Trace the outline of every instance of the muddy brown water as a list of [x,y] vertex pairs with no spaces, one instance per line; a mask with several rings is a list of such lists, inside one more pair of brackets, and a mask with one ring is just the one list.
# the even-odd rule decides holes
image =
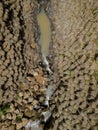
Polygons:
[[44,10],[43,8],[41,11],[37,16],[37,20],[40,30],[40,37],[39,44],[41,47],[41,51],[45,56],[49,55],[49,44],[51,40],[51,30],[50,23],[49,19]]
[[51,119],[47,122],[45,126],[45,130],[98,130],[98,88],[97,90],[98,83],[98,35],[98,0],[87,1],[83,0],[53,0],[55,1],[50,0],[49,7],[47,7],[47,14],[49,17],[53,26],[51,34],[52,38],[53,52],[54,59],[52,61],[51,67],[54,72],[50,80],[44,69],[40,64],[41,60],[39,50],[40,49],[35,38],[39,37],[38,27],[36,23],[37,10],[38,6],[36,0],[25,0],[21,1],[21,0],[16,1],[12,0],[8,1],[2,0],[0,2],[0,98],[0,118],[0,130],[23,130],[25,125],[30,121],[36,120],[39,116],[42,110],[36,112],[33,110],[33,106],[44,100],[44,93],[49,83],[57,88],[54,94],[52,95],[50,103],[50,108],[52,111],[52,115]]

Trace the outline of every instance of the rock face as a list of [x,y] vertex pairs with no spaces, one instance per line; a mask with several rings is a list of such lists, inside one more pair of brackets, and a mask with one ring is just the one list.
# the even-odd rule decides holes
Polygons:
[[[52,86],[56,86],[56,90],[51,98],[50,107],[52,111],[52,117],[51,121],[46,124],[45,130],[97,130],[98,128],[98,67],[98,0],[87,0],[89,1],[81,0],[50,0],[51,10],[50,7],[47,13],[50,14],[51,21],[54,29],[52,33],[53,53],[54,60],[52,65],[53,75],[50,80]],[[40,59],[39,47],[36,43],[38,39],[39,34],[36,33],[38,28],[36,24],[37,2],[36,0],[12,0],[8,1],[2,0],[0,2],[0,98],[0,118],[0,130],[23,130],[25,125],[32,120],[36,120],[41,112],[41,109],[37,112],[32,108],[39,103],[43,102],[44,98],[44,94],[47,84],[48,79],[46,74],[43,68],[39,65]]]
[[94,0],[90,1],[80,0],[74,0],[76,1],[70,0],[53,0],[55,1],[51,1],[51,2],[53,9],[53,22],[55,30],[53,41],[53,45],[55,54],[55,58],[54,63],[57,68],[57,72],[59,76],[59,85],[52,98],[51,105],[52,110],[53,108],[53,117],[49,130],[97,130],[98,128],[98,88],[97,90],[98,84],[98,30],[98,1],[95,2]]
[[[38,1],[26,0],[12,0],[8,1],[4,0],[1,0],[0,3],[0,130],[9,130],[13,129],[13,130],[17,129],[18,130],[23,129],[23,128],[27,123],[30,119],[35,119],[37,115],[35,111],[33,113],[33,107],[39,102],[37,102],[40,98],[45,90],[45,84],[47,81],[47,77],[45,77],[43,73],[42,68],[39,64],[40,58],[38,51],[38,47],[36,43],[35,42],[36,32],[35,26],[34,20],[35,22],[36,14],[34,17],[34,11],[36,7],[36,2]],[[34,8],[34,4],[35,2],[35,6]]]
[[[13,91],[16,90],[18,85],[21,80],[22,82],[23,77],[25,77],[26,73],[26,61],[25,48],[27,40],[26,37],[27,33],[25,31],[27,30],[26,23],[23,16],[23,12],[25,15],[26,11],[30,11],[29,10],[25,10],[26,8],[25,6],[23,7],[24,2],[14,0],[10,1],[6,1],[6,0],[3,1],[1,0],[0,5],[0,42],[0,85],[1,89],[5,91],[6,94],[6,89],[10,88],[12,92]],[[13,96],[12,94],[8,96],[9,99],[9,96]],[[11,87],[12,86],[14,87]]]

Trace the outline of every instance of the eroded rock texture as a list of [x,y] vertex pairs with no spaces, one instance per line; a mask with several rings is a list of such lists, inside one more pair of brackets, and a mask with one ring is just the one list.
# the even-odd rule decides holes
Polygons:
[[98,1],[90,0],[87,1],[83,0],[59,0],[55,1],[51,1],[53,9],[53,15],[54,13],[53,21],[55,29],[55,34],[53,43],[55,55],[55,59],[54,63],[57,67],[57,72],[59,76],[59,80],[60,82],[57,89],[52,98],[51,107],[54,108],[53,114],[52,125],[50,125],[50,130],[97,130],[98,128],[98,73]]
[[36,45],[34,36],[36,36],[37,35],[33,32],[37,32],[36,31],[34,23],[36,14],[34,18],[34,5],[36,8],[36,1],[28,0],[1,0],[0,3],[0,130],[13,130],[17,129],[18,130],[23,129],[23,128],[27,123],[30,119],[36,118],[36,112],[33,111],[33,107],[37,104],[37,101],[40,102],[44,99],[43,98],[39,98],[41,95],[40,90],[45,91],[45,83],[47,80],[47,78],[44,78],[42,69],[39,65],[39,56],[37,43]]
[[[22,9],[21,2],[19,1],[1,1],[0,4],[0,39],[0,85],[3,91],[4,90],[5,90],[12,85],[13,85],[12,91],[16,89],[18,83],[17,81],[21,80],[24,75],[25,77],[24,69],[25,71],[25,66],[24,53],[23,55],[24,51],[25,39],[24,24],[23,17],[21,17],[21,7]],[[22,18],[19,18],[20,17]]]
[[[52,21],[53,29],[53,33],[52,37],[53,43],[53,62],[52,69],[54,73],[50,80],[50,84],[57,88],[52,97],[51,96],[50,108],[52,111],[52,118],[51,122],[47,123],[45,129],[54,130],[98,130],[98,65],[98,0],[51,0],[51,8],[49,8],[48,13]],[[36,34],[38,28],[36,24],[37,2],[36,0],[1,0],[0,3],[0,98],[0,130],[23,130],[25,125],[31,120],[33,121],[37,119],[41,113],[41,109],[37,112],[32,108],[39,103],[43,102],[45,89],[48,86],[47,83],[48,80],[47,75],[43,70],[44,70],[39,64],[40,61],[39,48],[35,42],[37,42],[39,33]]]

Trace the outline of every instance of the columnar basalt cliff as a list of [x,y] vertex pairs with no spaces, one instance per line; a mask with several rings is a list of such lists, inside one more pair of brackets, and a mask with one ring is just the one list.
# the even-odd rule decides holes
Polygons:
[[56,67],[58,75],[59,75],[59,85],[52,98],[51,105],[51,109],[53,109],[53,116],[52,121],[50,126],[49,130],[97,130],[98,128],[98,88],[97,90],[98,84],[98,1],[91,0],[93,1],[78,0],[72,1],[74,0],[58,0],[56,1],[51,1],[54,16],[53,17],[53,23],[55,30],[53,41],[53,45],[55,53],[55,58],[54,63]]
[[42,102],[46,84],[47,82],[47,75],[44,74],[43,69],[39,63],[40,63],[41,59],[40,60],[39,48],[37,44],[36,45],[37,38],[36,29],[37,31],[36,25],[37,27],[36,20],[36,16],[37,10],[36,12],[37,1],[33,0],[12,0],[8,1],[4,0],[1,0],[0,3],[0,130],[13,130],[18,129],[16,130],[24,129],[24,127],[30,119],[36,119],[37,113],[36,115],[36,111],[33,111],[33,107],[39,102]]
[[38,0],[11,0],[9,1],[5,0],[1,0],[0,3],[0,98],[0,130],[24,130],[27,123],[34,121],[39,118],[39,116],[43,110],[39,107],[38,111],[33,110],[36,105],[43,103],[45,96],[45,92],[49,84],[56,89],[53,94],[50,101],[50,111],[52,111],[52,116],[48,122],[46,122],[44,129],[47,130],[98,130],[98,64],[98,0],[46,0],[49,2],[46,9],[46,13],[49,17],[51,23],[52,39],[51,37],[52,50],[50,51],[52,56],[49,57],[50,66],[53,73],[50,79],[42,63],[42,59],[40,53],[40,48],[38,44],[40,32],[37,22],[38,4]]

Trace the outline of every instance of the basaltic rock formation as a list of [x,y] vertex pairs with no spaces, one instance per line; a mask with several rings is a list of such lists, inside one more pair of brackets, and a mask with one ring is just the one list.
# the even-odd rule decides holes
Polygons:
[[49,77],[44,67],[42,64],[42,60],[40,50],[38,43],[40,33],[39,30],[36,19],[36,16],[38,12],[38,4],[37,0],[1,0],[0,3],[0,130],[25,130],[25,126],[29,121],[33,121],[37,119],[43,110],[41,108],[37,111],[33,110],[34,106],[44,101],[45,93],[49,83],[56,88],[51,98],[50,103],[50,110],[52,111],[52,115],[49,120],[44,126],[43,130],[98,130],[98,0],[47,0],[48,2],[47,8],[46,10],[48,15],[51,22],[52,37],[51,38],[52,49],[50,50],[51,55],[49,59],[50,65],[53,73],[49,80]]
[[51,1],[54,16],[53,17],[53,22],[55,30],[55,33],[53,39],[53,44],[55,52],[55,58],[54,63],[57,68],[57,72],[59,76],[59,84],[57,89],[53,95],[51,103],[51,107],[53,110],[53,116],[49,130],[97,130],[98,128],[98,1],[90,0],[87,1],[83,0],[74,0],[76,1],[70,0],[59,0],[55,1]]

